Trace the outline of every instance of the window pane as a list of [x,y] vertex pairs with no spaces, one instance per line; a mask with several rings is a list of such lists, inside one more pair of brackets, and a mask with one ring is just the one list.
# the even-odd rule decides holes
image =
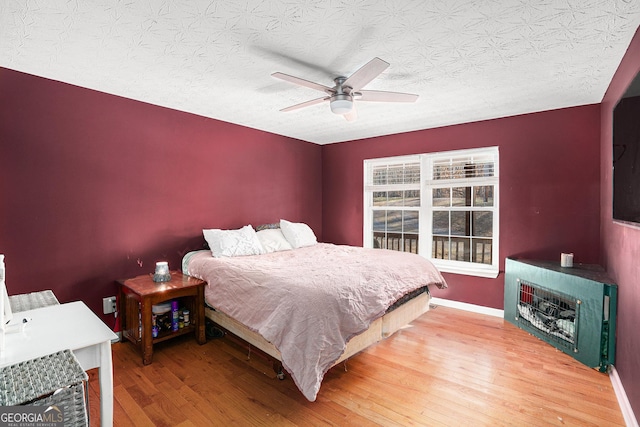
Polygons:
[[373,248],[384,249],[385,247],[386,242],[385,237],[386,234],[383,232],[378,232],[374,231],[373,234]]
[[433,258],[442,259],[449,259],[449,238],[440,236],[433,236],[432,255]]
[[453,187],[452,190],[453,197],[452,198],[452,206],[471,206],[471,187]]
[[[450,170],[450,174],[449,178],[460,179],[462,179],[466,177],[465,172],[465,162],[455,161],[451,163]],[[452,252],[454,247],[452,243]]]
[[433,169],[433,179],[435,180],[446,179],[449,177],[448,174],[449,167],[448,165],[438,164],[434,164]]
[[403,192],[401,191],[389,191],[388,194],[388,200],[387,205],[390,206],[402,206],[403,204]]
[[402,184],[404,179],[404,165],[396,165],[394,166],[389,166],[387,174],[387,184]]
[[387,205],[387,192],[383,191],[381,192],[373,192],[373,206],[383,206]]
[[450,259],[460,261],[470,261],[470,242],[471,242],[469,238],[451,238],[450,249]]
[[468,159],[462,160],[445,160],[434,162],[433,179],[462,179],[473,176],[473,164],[468,163]]
[[387,213],[387,232],[402,232],[402,211],[398,210],[388,210]]
[[385,185],[387,182],[387,167],[386,165],[384,166],[377,166],[373,168],[373,184],[376,185]]
[[473,176],[478,177],[490,177],[494,176],[494,163],[492,160],[491,162],[477,163],[474,166],[474,172]]
[[420,183],[420,166],[419,162],[414,164],[410,164],[405,166],[404,177],[404,183]]
[[404,206],[412,207],[416,207],[420,206],[420,190],[408,190],[404,192]]
[[451,211],[451,235],[460,236],[470,236],[470,212],[466,211]]
[[450,206],[450,188],[438,188],[433,190],[433,195],[432,202],[433,206],[438,206],[445,207]]
[[493,185],[485,186],[474,187],[474,206],[483,206],[481,207],[489,206],[493,206]]
[[475,211],[472,213],[473,217],[473,236],[486,237],[492,237],[493,217],[493,212],[483,212]]
[[418,252],[418,246],[419,238],[418,234],[405,234],[404,237],[404,250],[405,252],[409,252],[417,254]]
[[398,251],[402,251],[403,246],[402,245],[402,234],[400,233],[387,233],[386,242],[386,249],[394,250]]
[[473,253],[473,262],[487,264],[492,264],[492,239],[472,239]]
[[419,213],[416,211],[403,211],[403,233],[411,233],[418,234],[419,229],[418,225],[419,217]]
[[449,235],[449,211],[437,211],[433,213],[433,231],[432,229],[433,234],[442,235]]
[[384,232],[386,229],[386,211],[381,211],[375,210],[377,211],[373,211],[373,230],[376,231],[380,231]]

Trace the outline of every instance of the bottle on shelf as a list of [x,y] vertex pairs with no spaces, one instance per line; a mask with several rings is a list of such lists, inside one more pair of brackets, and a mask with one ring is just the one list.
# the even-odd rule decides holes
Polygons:
[[190,312],[189,310],[185,308],[183,311],[183,314],[184,326],[187,327],[190,325]]
[[159,329],[157,323],[157,316],[156,314],[152,314],[152,337],[154,338],[158,337],[159,333]]
[[179,316],[178,301],[174,299],[171,303],[172,311],[172,321],[171,323],[172,327],[172,331],[178,331],[179,327]]
[[179,329],[183,329],[185,325],[184,322],[183,310],[180,310],[179,313]]

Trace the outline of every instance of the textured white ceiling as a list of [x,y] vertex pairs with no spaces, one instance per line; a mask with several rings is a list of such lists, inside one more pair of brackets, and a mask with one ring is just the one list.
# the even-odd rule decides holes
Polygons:
[[[625,0],[239,0],[0,0],[0,66],[92,89],[321,144],[330,143],[539,111],[600,102],[640,22],[640,0]],[[365,88],[420,94],[416,104],[358,103],[358,121],[349,122],[331,113],[327,103],[285,113],[279,109],[323,95],[319,92],[275,79],[270,74],[279,71],[330,86],[335,75],[349,75],[374,57],[379,57],[392,65]]]

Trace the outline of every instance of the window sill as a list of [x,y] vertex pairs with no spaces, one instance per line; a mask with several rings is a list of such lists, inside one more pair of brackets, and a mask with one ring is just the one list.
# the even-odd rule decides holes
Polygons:
[[461,274],[466,275],[487,278],[497,278],[499,271],[498,266],[484,266],[464,265],[467,263],[455,262],[442,262],[442,260],[434,259],[428,259],[437,267],[440,272],[445,273]]

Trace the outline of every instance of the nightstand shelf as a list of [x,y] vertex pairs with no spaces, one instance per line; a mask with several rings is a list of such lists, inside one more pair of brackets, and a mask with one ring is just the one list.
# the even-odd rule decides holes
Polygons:
[[[167,282],[154,282],[152,274],[143,275],[130,279],[119,281],[120,289],[119,294],[120,314],[123,337],[138,347],[142,354],[143,364],[151,364],[153,355],[153,345],[185,334],[194,333],[198,344],[204,344],[206,340],[204,325],[204,288],[205,282],[199,279],[184,275],[180,272],[174,271],[171,275],[171,280]],[[190,314],[190,324],[175,331],[164,331],[159,333],[157,337],[153,337],[152,326],[153,321],[152,306],[173,300],[177,300],[180,306],[189,310]]]
[[164,332],[160,333],[157,337],[153,338],[152,342],[155,344],[173,338],[177,336],[183,335],[194,332],[196,329],[195,327],[190,325],[191,326],[186,326],[182,328],[177,331],[172,331]]

